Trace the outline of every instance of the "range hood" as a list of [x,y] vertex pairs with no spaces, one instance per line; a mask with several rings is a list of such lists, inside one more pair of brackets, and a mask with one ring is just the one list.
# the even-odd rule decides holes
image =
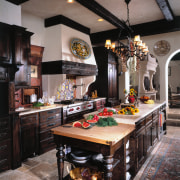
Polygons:
[[86,64],[82,63],[75,62],[62,60],[57,60],[59,61],[50,61],[42,62],[42,75],[60,74],[67,74],[81,76],[97,76],[98,72],[97,66],[95,65]]

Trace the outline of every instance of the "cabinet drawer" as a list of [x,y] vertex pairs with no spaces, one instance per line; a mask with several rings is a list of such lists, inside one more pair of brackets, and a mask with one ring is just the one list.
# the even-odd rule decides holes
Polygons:
[[36,113],[34,114],[27,115],[25,116],[21,116],[21,125],[23,126],[24,125],[37,123],[38,118],[38,114]]
[[144,129],[145,127],[145,119],[143,119],[140,123],[136,124],[136,133],[140,132],[139,131]]
[[[0,144],[0,156],[3,154],[9,155],[7,154],[10,153],[11,150],[10,145],[10,140],[4,140],[6,141],[1,141]],[[1,158],[0,157],[0,159],[1,159]]]
[[42,118],[46,117],[53,116],[56,114],[61,114],[61,108],[57,108],[59,109],[54,109],[41,112],[40,114],[40,118],[44,117]]
[[48,121],[50,122],[40,124],[40,132],[47,130],[48,130],[57,126],[60,126],[61,124],[61,120],[55,120],[57,121],[52,120],[54,121]]
[[56,114],[52,114],[48,116],[41,116],[40,119],[40,123],[42,123],[51,121],[55,120],[54,121],[59,119],[60,121],[61,119],[61,114],[59,113],[54,113]]
[[9,128],[10,128],[10,124],[9,117],[2,117],[4,118],[0,118],[0,129]]
[[146,116],[146,123],[147,125],[151,123],[152,123],[152,114],[148,114],[150,115]]
[[11,169],[11,166],[10,159],[6,157],[4,159],[0,160],[0,172],[10,169]]
[[159,109],[158,109],[154,111],[153,114],[153,118],[159,114]]
[[47,139],[43,141],[40,142],[40,154],[44,153],[56,147],[55,143],[54,142],[54,138],[51,138]]
[[41,141],[42,141],[49,138],[53,138],[53,133],[52,135],[51,130],[46,130],[48,131],[44,131],[40,133],[40,138],[39,136],[40,140]]
[[10,136],[10,132],[8,128],[4,129],[0,129],[0,140],[4,140],[9,138]]

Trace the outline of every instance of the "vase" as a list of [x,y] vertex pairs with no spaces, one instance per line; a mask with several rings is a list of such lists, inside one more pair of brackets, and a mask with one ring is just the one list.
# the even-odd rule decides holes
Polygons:
[[129,103],[134,103],[135,99],[135,97],[133,96],[129,96],[128,99]]

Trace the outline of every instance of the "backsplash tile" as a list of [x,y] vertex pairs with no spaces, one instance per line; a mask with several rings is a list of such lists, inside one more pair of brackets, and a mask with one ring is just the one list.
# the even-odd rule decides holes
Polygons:
[[74,98],[76,98],[76,89],[73,88],[73,87],[76,83],[76,79],[66,79],[62,84],[61,83],[57,89],[56,98],[56,100],[66,100]]

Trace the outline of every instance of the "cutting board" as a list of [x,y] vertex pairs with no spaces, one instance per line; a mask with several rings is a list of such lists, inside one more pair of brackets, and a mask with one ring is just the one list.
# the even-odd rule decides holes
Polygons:
[[51,105],[47,106],[33,107],[36,109],[46,109],[54,107],[56,107],[56,104]]
[[[51,129],[52,133],[58,135],[60,135],[73,138],[78,139],[89,141],[102,144],[111,145],[115,144],[116,143],[125,137],[135,129],[135,125],[123,124],[118,123],[118,126],[113,126],[99,127],[95,126],[89,129],[86,129],[74,127],[71,126],[71,128],[61,126]],[[70,125],[72,124],[68,124],[66,125]]]

